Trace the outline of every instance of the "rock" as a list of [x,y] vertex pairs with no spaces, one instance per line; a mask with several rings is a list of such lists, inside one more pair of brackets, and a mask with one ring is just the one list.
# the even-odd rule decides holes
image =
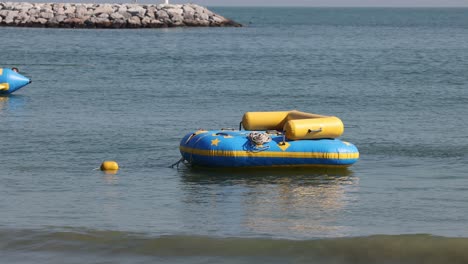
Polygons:
[[195,26],[209,26],[210,24],[210,22],[206,20],[190,20],[185,22],[186,25]]
[[39,17],[46,19],[50,19],[54,17],[54,13],[52,12],[44,12],[40,13]]
[[109,19],[104,17],[90,17],[89,20],[95,24],[101,24],[109,22]]
[[33,9],[29,9],[27,13],[30,15],[38,14],[40,12],[39,9],[35,8],[31,8]]
[[171,18],[171,20],[172,20],[174,24],[180,25],[181,21],[182,23],[184,19],[182,15],[178,14],[174,14]]
[[19,5],[14,8],[19,11],[23,11],[23,12],[28,10],[32,8],[34,6],[30,3],[19,3]]
[[133,28],[140,27],[141,25],[141,21],[139,17],[137,16],[133,16],[131,17],[127,20],[128,26]]
[[200,14],[205,13],[205,8],[204,8],[200,6],[193,6],[193,10],[194,9],[196,13]]
[[16,11],[9,11],[7,16],[10,16],[14,17],[18,16],[19,12],[20,11],[14,10]]
[[194,15],[195,19],[197,19],[207,21],[209,21],[209,16],[205,13],[197,13]]
[[147,8],[146,12],[146,16],[151,17],[149,18],[154,18],[156,17],[155,14],[157,10],[154,6],[151,6]]
[[9,16],[8,15],[10,11],[8,10],[1,10],[0,12],[0,16],[3,17]]
[[94,14],[97,16],[104,13],[106,14],[110,14],[114,12],[114,11],[111,5],[109,4],[99,5],[94,11]]
[[163,4],[164,5],[157,5],[161,7],[161,9],[180,9],[184,6],[183,5],[177,4],[171,4],[167,5]]
[[57,15],[59,16],[55,16],[54,19],[59,23],[64,22],[64,20],[68,17],[64,15]]
[[62,3],[56,3],[52,5],[52,10],[58,12],[56,11],[63,10],[64,10],[64,4]]
[[109,14],[106,13],[102,13],[96,17],[101,18],[109,19],[107,18],[109,18]]
[[124,28],[181,26],[241,26],[235,22],[216,14],[205,8],[195,4],[176,5],[172,4],[164,5],[166,4],[111,4],[55,3],[0,2],[0,24],[12,26],[38,26],[53,27]]
[[183,16],[184,20],[193,20],[195,19],[194,12],[184,12]]
[[73,26],[78,25],[83,25],[85,20],[81,18],[68,18],[63,21],[63,22],[69,24]]
[[143,18],[145,16],[146,10],[144,8],[140,7],[134,7],[130,8],[126,11],[129,13],[133,16],[137,16],[141,18]]
[[112,27],[113,23],[113,22],[108,19],[106,19],[98,18],[98,21],[96,23],[96,27],[101,28],[108,28]]
[[84,6],[80,6],[82,5],[78,6],[77,6],[75,10],[76,17],[82,17],[88,15],[88,9]]
[[204,12],[202,13],[204,13],[211,17],[211,16],[216,15],[214,13],[207,9],[204,9]]
[[167,15],[168,13],[170,17],[177,16],[175,15],[182,16],[183,12],[183,10],[182,9],[178,9],[172,8],[170,9],[166,9]]
[[5,17],[4,22],[8,24],[12,24],[17,17],[18,17],[19,11],[9,11]]
[[193,14],[195,13],[195,9],[194,9],[190,6],[188,5],[186,5],[182,7],[184,13],[193,13]]
[[49,21],[47,19],[43,18],[40,18],[36,19],[36,22],[42,25],[44,25]]
[[30,16],[26,13],[24,12],[22,12],[18,14],[17,18],[22,21],[24,21],[28,20]]
[[169,18],[169,16],[167,12],[163,10],[159,10],[161,11],[157,11],[156,14],[156,18],[160,19],[164,19]]
[[126,27],[127,22],[125,21],[127,20],[121,19],[117,19],[113,21],[111,27],[114,28],[122,28]]
[[44,4],[42,5],[41,6],[40,11],[43,12],[53,12],[52,7],[50,4]]
[[144,27],[148,27],[148,26],[151,22],[152,19],[149,17],[145,16],[141,21],[141,23]]
[[4,23],[8,25],[13,23],[14,19],[13,17],[7,17],[4,19]]
[[114,20],[122,20],[126,18],[121,14],[119,13],[112,13],[111,15],[110,13],[110,18]]
[[118,8],[118,12],[121,13],[127,12],[128,9],[127,8],[125,5],[123,5]]
[[10,10],[12,10],[14,8],[15,4],[14,2],[7,2],[3,3],[4,8]]
[[56,10],[55,9],[55,14],[58,15],[64,15],[65,13],[65,9],[61,8]]
[[127,12],[120,12],[120,10],[118,14],[122,15],[125,19],[127,19],[133,16],[129,13]]
[[214,23],[221,24],[224,20],[225,22],[225,19],[217,16],[213,16],[210,20],[214,22]]
[[149,27],[153,28],[157,28],[165,26],[166,24],[162,22],[157,19],[151,19],[150,24],[149,22]]
[[66,14],[72,14],[76,12],[76,7],[72,6],[70,7],[66,7],[65,5],[64,12]]

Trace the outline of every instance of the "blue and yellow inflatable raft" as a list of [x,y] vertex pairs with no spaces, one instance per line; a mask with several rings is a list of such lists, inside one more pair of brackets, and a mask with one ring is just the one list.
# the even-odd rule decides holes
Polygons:
[[0,68],[0,95],[3,94],[9,94],[16,91],[30,83],[31,83],[31,80],[20,74],[10,69],[4,68]]
[[248,112],[244,114],[241,125],[246,130],[200,130],[187,134],[181,141],[180,146],[181,158],[193,166],[220,167],[297,167],[317,166],[346,167],[355,163],[359,157],[358,149],[353,144],[337,139],[344,131],[343,123],[339,118],[332,116],[325,116],[295,111],[286,111],[282,112]]

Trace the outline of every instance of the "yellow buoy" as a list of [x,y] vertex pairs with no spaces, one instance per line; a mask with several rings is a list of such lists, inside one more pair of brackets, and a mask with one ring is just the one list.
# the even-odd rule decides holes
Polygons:
[[114,161],[105,161],[101,164],[100,169],[100,170],[105,171],[117,171],[119,168],[118,163]]

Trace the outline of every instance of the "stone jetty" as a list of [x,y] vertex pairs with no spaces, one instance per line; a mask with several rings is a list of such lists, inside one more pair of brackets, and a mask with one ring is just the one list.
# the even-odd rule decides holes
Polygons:
[[214,13],[206,8],[195,4],[96,4],[74,3],[38,3],[16,2],[0,2],[0,26],[33,27],[70,28],[152,28],[175,27],[203,27],[240,26],[240,24]]

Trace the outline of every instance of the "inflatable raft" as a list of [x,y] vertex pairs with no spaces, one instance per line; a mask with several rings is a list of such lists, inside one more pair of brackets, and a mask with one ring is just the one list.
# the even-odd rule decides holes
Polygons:
[[[346,167],[355,163],[359,157],[358,149],[353,144],[337,139],[344,131],[343,123],[339,118],[332,116],[325,116],[294,111],[286,111],[284,112],[248,112],[244,114],[239,130],[199,130],[188,134],[180,141],[180,150],[183,160],[194,166],[217,167],[280,167],[284,166],[297,167],[317,166]],[[246,130],[241,130],[242,126]]]
[[10,69],[4,68],[0,68],[0,95],[3,94],[9,94],[14,92],[32,82],[30,79]]

